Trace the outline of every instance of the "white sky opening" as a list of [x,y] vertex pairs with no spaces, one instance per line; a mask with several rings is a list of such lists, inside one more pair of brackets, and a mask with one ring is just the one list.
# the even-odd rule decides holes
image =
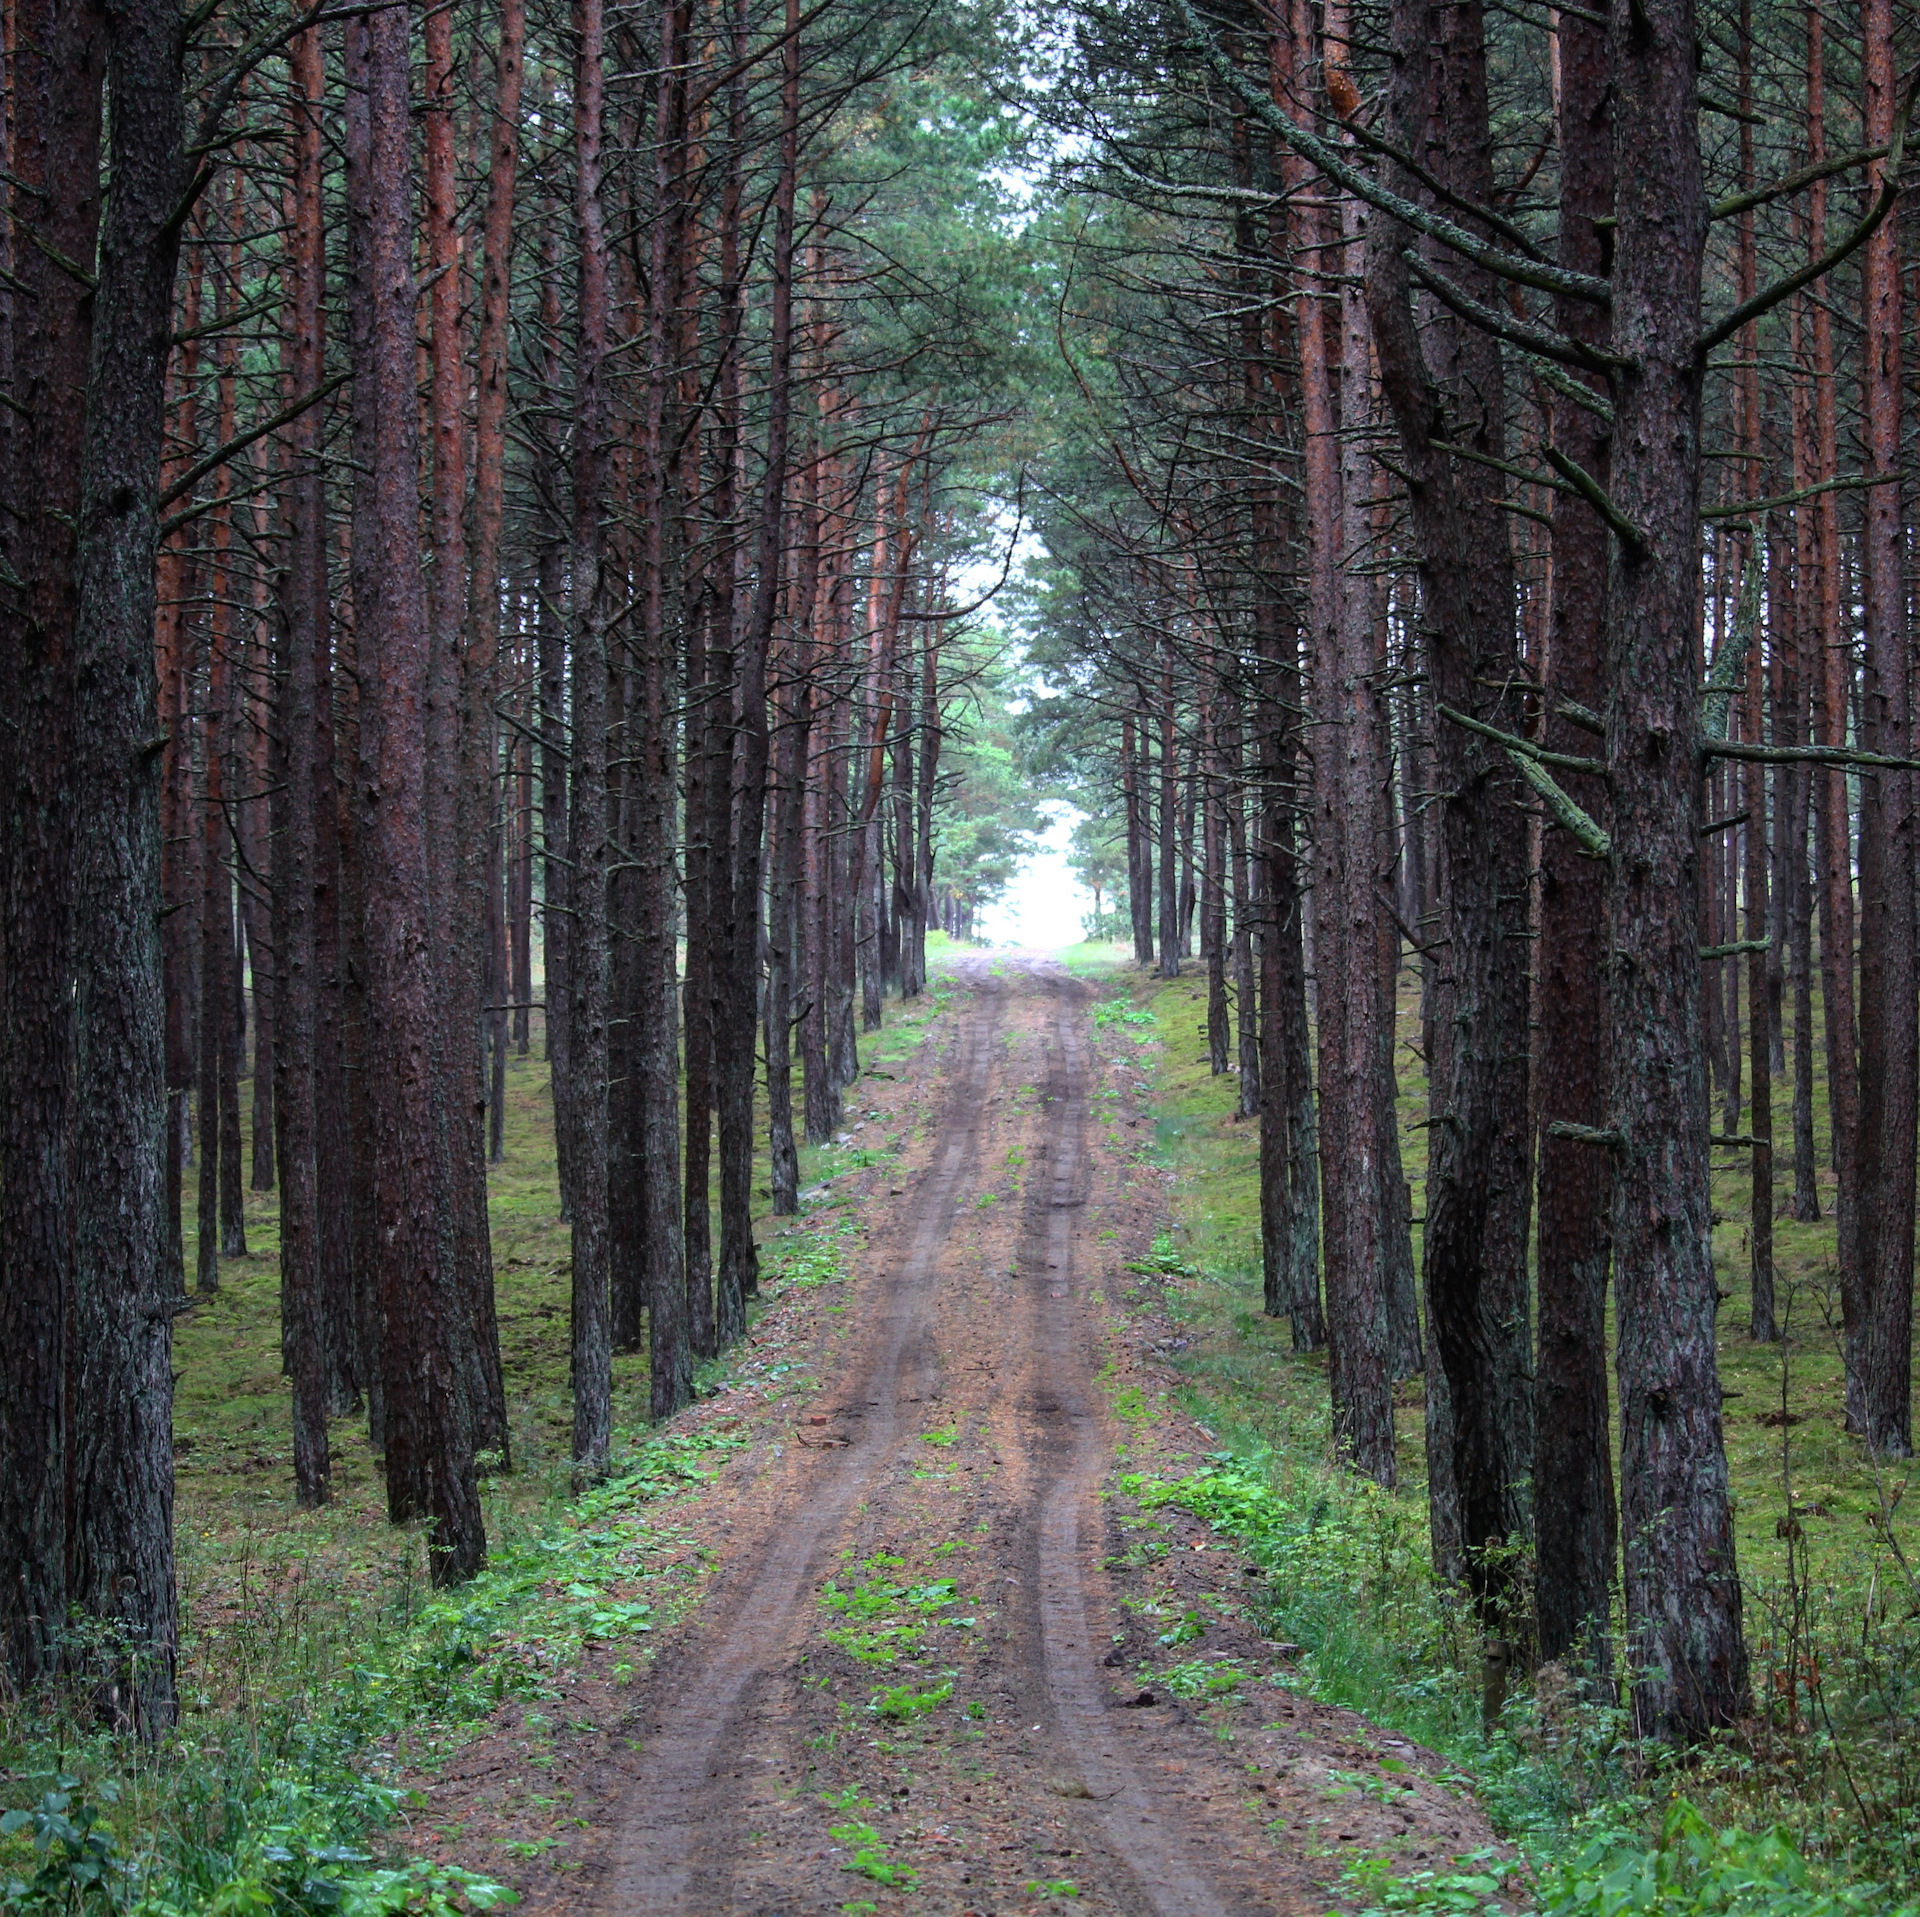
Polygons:
[[1051,950],[1082,943],[1085,937],[1084,920],[1092,907],[1091,894],[1072,872],[1067,854],[1072,831],[1083,815],[1080,809],[1064,801],[1052,801],[1041,808],[1051,822],[1030,859],[1023,864],[999,899],[982,907],[976,919],[976,935],[987,944]]

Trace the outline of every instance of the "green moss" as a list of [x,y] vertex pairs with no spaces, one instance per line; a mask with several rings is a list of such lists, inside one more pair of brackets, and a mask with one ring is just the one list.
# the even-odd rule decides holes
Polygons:
[[[1423,1411],[1418,1381],[1402,1389],[1397,1417],[1401,1491],[1383,1499],[1339,1469],[1332,1448],[1323,1357],[1294,1355],[1285,1323],[1264,1317],[1260,1285],[1257,1122],[1236,1119],[1237,1078],[1212,1076],[1204,1049],[1205,978],[1161,981],[1115,966],[1103,1041],[1151,1079],[1156,1118],[1150,1153],[1173,1170],[1175,1234],[1149,1262],[1188,1341],[1176,1360],[1189,1406],[1221,1439],[1223,1473],[1291,1513],[1323,1511],[1305,1571],[1297,1564],[1275,1626],[1314,1650],[1308,1673],[1317,1690],[1436,1743],[1474,1771],[1511,1828],[1564,1829],[1622,1792],[1620,1815],[1638,1817],[1647,1803],[1621,1763],[1617,1724],[1606,1711],[1564,1713],[1548,1755],[1534,1699],[1518,1698],[1501,1733],[1485,1738],[1478,1723],[1478,1645],[1448,1593],[1434,1590],[1426,1547]],[[1750,1169],[1745,1152],[1714,1157],[1715,1251],[1726,1299],[1716,1340],[1726,1397],[1725,1432],[1759,1715],[1747,1733],[1707,1760],[1691,1788],[1713,1817],[1754,1826],[1782,1822],[1815,1857],[1905,1881],[1920,1815],[1920,1588],[1912,1503],[1901,1504],[1920,1466],[1875,1463],[1844,1430],[1831,1174],[1821,1171],[1822,1220],[1791,1222],[1791,1076],[1775,1078],[1775,1264],[1783,1340],[1760,1346],[1749,1337]],[[1406,975],[1400,988],[1397,1055],[1402,1150],[1416,1221],[1424,1211],[1426,1086],[1420,1057],[1417,985]],[[1828,1137],[1823,1063],[1815,1076],[1816,1137]]]

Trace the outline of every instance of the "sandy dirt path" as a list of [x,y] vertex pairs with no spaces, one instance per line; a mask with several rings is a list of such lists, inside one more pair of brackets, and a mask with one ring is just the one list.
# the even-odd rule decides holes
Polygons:
[[[1241,1615],[1245,1570],[1177,1513],[1153,1526],[1208,1634],[1175,1654],[1154,1637],[1173,1573],[1156,1563],[1153,1594],[1134,1576],[1112,1490],[1118,1443],[1141,1465],[1191,1460],[1203,1439],[1167,1419],[1154,1434],[1112,1418],[1109,1386],[1137,1369],[1137,1282],[1122,1275],[1163,1221],[1164,1181],[1138,1161],[1134,1079],[1108,1068],[1092,1016],[1095,990],[1049,961],[979,958],[961,966],[952,1004],[883,1115],[910,1140],[874,1215],[861,1270],[820,1391],[761,1419],[752,1456],[713,1491],[704,1511],[718,1564],[696,1611],[622,1700],[619,1729],[556,1771],[581,1832],[561,1866],[526,1882],[530,1908],[659,1917],[788,1917],[911,1910],[939,1917],[996,1917],[1051,1910],[1173,1917],[1328,1911],[1341,1866],[1362,1850],[1437,1862],[1489,1838],[1483,1818],[1434,1780],[1426,1755],[1288,1690],[1263,1690],[1233,1714],[1186,1707],[1140,1677],[1175,1656],[1236,1654],[1248,1669],[1273,1662]],[[1385,1750],[1398,1754],[1378,1792],[1343,1782]]]

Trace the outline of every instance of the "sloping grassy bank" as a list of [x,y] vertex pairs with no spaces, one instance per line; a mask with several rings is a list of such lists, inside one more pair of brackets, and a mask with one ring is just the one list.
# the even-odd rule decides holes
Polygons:
[[[1538,1865],[1543,1910],[1756,1912],[1778,1917],[1851,1908],[1885,1910],[1920,1890],[1920,1602],[1912,1507],[1900,1505],[1915,1468],[1876,1466],[1841,1429],[1830,1181],[1821,1224],[1779,1226],[1776,1256],[1787,1335],[1778,1345],[1755,1345],[1746,1334],[1747,1164],[1716,1164],[1717,1251],[1724,1276],[1720,1351],[1756,1699],[1753,1717],[1718,1749],[1675,1762],[1632,1745],[1622,1715],[1552,1667],[1516,1687],[1498,1724],[1483,1727],[1481,1643],[1452,1593],[1434,1582],[1428,1550],[1419,1381],[1403,1386],[1398,1413],[1402,1490],[1389,1496],[1341,1468],[1333,1453],[1323,1357],[1293,1354],[1285,1325],[1262,1315],[1258,1244],[1257,1124],[1234,1119],[1237,1080],[1208,1073],[1203,976],[1153,981],[1126,964],[1121,949],[1083,947],[1066,958],[1109,988],[1096,1017],[1132,1042],[1156,1103],[1154,1154],[1171,1172],[1175,1227],[1155,1255],[1186,1342],[1177,1358],[1189,1406],[1220,1439],[1209,1470],[1147,1494],[1182,1503],[1240,1541],[1271,1573],[1263,1580],[1272,1634],[1303,1646],[1302,1668],[1313,1688],[1447,1754]],[[1409,979],[1401,1002],[1401,1139],[1416,1219],[1423,1210],[1425,1086],[1417,1053],[1417,998]],[[1462,1883],[1404,1883],[1382,1908],[1478,1909],[1484,1892]],[[1775,1136],[1789,1136],[1783,1093]]]

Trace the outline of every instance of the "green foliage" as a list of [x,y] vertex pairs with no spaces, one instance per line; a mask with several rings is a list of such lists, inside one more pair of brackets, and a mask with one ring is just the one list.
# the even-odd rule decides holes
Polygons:
[[1151,1252],[1146,1258],[1128,1263],[1126,1269],[1137,1273],[1184,1280],[1198,1279],[1204,1275],[1175,1245],[1172,1233],[1163,1233],[1156,1236]]
[[[229,1803],[227,1842],[221,1853],[190,1845],[137,1862],[123,1857],[96,1804],[74,1795],[79,1779],[62,1775],[31,1810],[14,1809],[0,1816],[0,1837],[29,1836],[37,1865],[32,1877],[0,1876],[7,1911],[112,1917],[275,1917],[299,1912],[308,1917],[457,1917],[518,1902],[514,1893],[493,1880],[455,1867],[414,1859],[395,1866],[377,1866],[368,1850],[337,1836],[336,1825],[365,1815],[368,1806],[288,1780],[250,1803]],[[114,1801],[110,1783],[102,1791],[103,1802]]]
[[[826,1631],[826,1639],[859,1661],[873,1663],[891,1662],[919,1651],[928,1627],[938,1614],[958,1603],[957,1587],[953,1579],[937,1579],[910,1586],[880,1576],[870,1576],[844,1588],[830,1580],[818,1595],[818,1604],[851,1620],[848,1625]],[[870,1572],[879,1567],[898,1568],[899,1560],[872,1559],[860,1568]],[[973,1620],[938,1620],[958,1625]]]
[[1389,1858],[1362,1859],[1343,1874],[1341,1887],[1352,1900],[1366,1902],[1359,1917],[1396,1917],[1403,1912],[1424,1917],[1505,1917],[1511,1896],[1510,1883],[1522,1868],[1516,1860],[1504,1859],[1492,1850],[1481,1850],[1455,1862],[1477,1867],[1444,1872],[1424,1871],[1395,1876]]
[[954,1687],[952,1680],[947,1680],[926,1691],[917,1691],[909,1684],[888,1687],[875,1695],[871,1707],[879,1716],[898,1722],[908,1722],[927,1714],[952,1698]]
[[849,1241],[859,1238],[860,1226],[849,1219],[830,1227],[822,1221],[787,1228],[760,1251],[762,1287],[770,1293],[782,1285],[805,1289],[841,1282],[848,1278],[846,1255]]
[[1153,1675],[1156,1681],[1174,1697],[1193,1700],[1236,1698],[1248,1675],[1235,1659],[1224,1657],[1215,1660],[1195,1659],[1169,1666]]
[[[362,1616],[360,1637],[323,1687],[275,1699],[249,1722],[187,1720],[160,1769],[97,1738],[45,1782],[36,1803],[0,1815],[0,1874],[9,1908],[37,1911],[127,1911],[145,1917],[202,1912],[340,1912],[356,1917],[406,1911],[434,1917],[493,1907],[508,1895],[486,1880],[416,1861],[377,1860],[374,1840],[400,1807],[389,1777],[392,1747],[447,1738],[484,1720],[505,1697],[541,1698],[588,1644],[648,1633],[661,1606],[635,1590],[653,1550],[647,1515],[694,1489],[709,1475],[704,1456],[744,1442],[729,1433],[649,1435],[627,1449],[616,1477],[530,1524],[504,1527],[486,1573],[421,1604],[409,1589],[395,1611]],[[124,1802],[112,1766],[137,1765],[141,1802]]]
[[1916,1917],[1914,1903],[1894,1904],[1878,1886],[1816,1887],[1805,1860],[1785,1832],[1777,1827],[1759,1832],[1713,1828],[1687,1799],[1675,1799],[1662,1822],[1659,1842],[1650,1848],[1638,1835],[1610,1831],[1591,1840],[1576,1854],[1543,1873],[1539,1886],[1539,1917],[1855,1917]]
[[862,1821],[830,1826],[830,1833],[836,1842],[849,1848],[854,1854],[841,1868],[845,1871],[862,1876],[882,1885],[898,1888],[909,1888],[917,1881],[917,1873],[910,1867],[888,1861],[886,1844],[874,1827]]

